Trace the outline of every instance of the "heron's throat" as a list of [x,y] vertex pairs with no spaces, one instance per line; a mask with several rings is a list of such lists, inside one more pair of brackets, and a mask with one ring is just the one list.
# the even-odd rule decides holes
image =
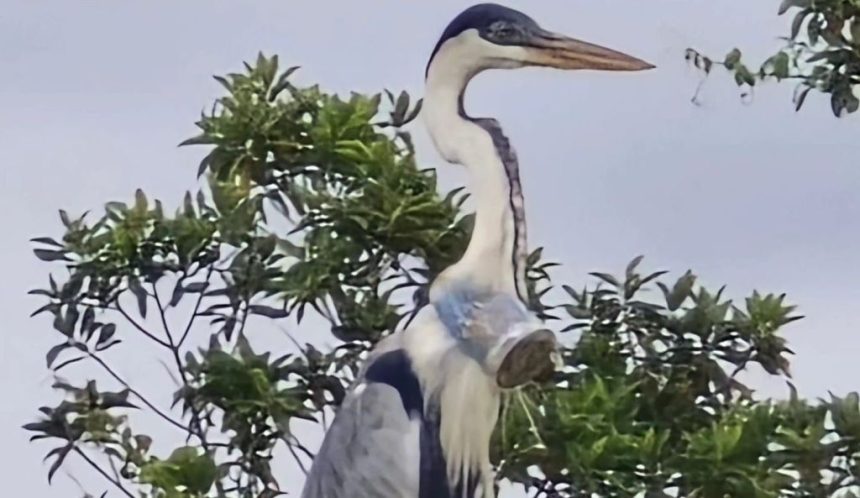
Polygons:
[[475,221],[469,244],[461,260],[443,272],[431,290],[431,299],[449,283],[459,287],[465,282],[491,292],[509,292],[526,302],[525,270],[527,253],[524,205],[516,156],[496,120],[471,118],[466,115],[462,102],[466,86],[476,71],[468,66],[454,62],[447,64],[444,58],[435,61],[429,70],[423,112],[430,135],[439,152],[447,161],[465,166],[471,176],[470,187],[475,205]]

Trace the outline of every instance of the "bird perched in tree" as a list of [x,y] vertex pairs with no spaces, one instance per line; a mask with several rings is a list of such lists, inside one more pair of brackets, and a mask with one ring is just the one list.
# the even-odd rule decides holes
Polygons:
[[556,344],[554,336],[527,307],[525,214],[516,156],[496,120],[467,116],[464,106],[464,92],[470,80],[483,70],[542,66],[563,69],[635,71],[654,67],[626,54],[547,31],[522,12],[494,4],[479,4],[465,10],[448,25],[434,49],[426,68],[426,90],[422,115],[434,144],[444,159],[469,169],[476,208],[473,234],[462,258],[444,271],[430,284],[429,301],[413,324],[380,342],[366,361],[355,384],[339,410],[314,461],[303,492],[303,498],[493,498],[494,486],[489,453],[490,439],[498,417],[501,390],[522,385],[545,373]]

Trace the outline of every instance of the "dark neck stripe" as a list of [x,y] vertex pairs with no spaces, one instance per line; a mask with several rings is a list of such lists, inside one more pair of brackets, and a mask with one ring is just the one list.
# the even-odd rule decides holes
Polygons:
[[528,307],[528,296],[525,278],[527,255],[527,246],[526,223],[523,194],[520,180],[517,156],[508,139],[503,133],[501,128],[496,120],[485,118],[468,118],[463,111],[461,114],[483,128],[491,137],[500,159],[505,169],[505,173],[509,183],[509,196],[508,201],[514,220],[514,239],[511,251],[511,262],[513,269],[514,285],[519,299]]

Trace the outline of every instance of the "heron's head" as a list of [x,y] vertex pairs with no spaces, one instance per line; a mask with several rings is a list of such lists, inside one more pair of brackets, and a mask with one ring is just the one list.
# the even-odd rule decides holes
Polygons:
[[611,49],[548,31],[540,27],[533,19],[518,11],[497,4],[483,3],[466,9],[449,24],[434,49],[427,67],[428,77],[434,65],[457,65],[472,75],[485,69],[498,68],[515,68],[529,66],[540,66],[561,69],[584,69],[614,71],[636,71],[650,69],[654,66],[642,60]]

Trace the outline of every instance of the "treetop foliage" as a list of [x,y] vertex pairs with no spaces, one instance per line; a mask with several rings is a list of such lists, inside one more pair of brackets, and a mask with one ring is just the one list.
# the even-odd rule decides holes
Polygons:
[[[425,304],[428,281],[463,253],[473,218],[461,208],[468,194],[461,188],[440,195],[434,170],[420,168],[407,128],[421,108],[405,93],[338,97],[313,86],[296,87],[291,77],[296,68],[280,70],[277,57],[260,57],[243,72],[215,78],[227,92],[197,122],[201,134],[182,143],[208,148],[198,168],[201,190],[187,194],[174,214],[139,190],[131,203],[108,202],[101,217],[60,215],[64,230],[59,238],[37,237],[35,255],[55,269],[45,288],[32,291],[47,302],[33,314],[51,316],[58,343],[45,356],[63,399],[25,427],[35,438],[51,441],[49,480],[69,457],[84,459],[117,492],[129,497],[188,498],[215,497],[269,498],[283,494],[271,461],[285,450],[302,467],[312,456],[293,429],[296,420],[324,421],[324,412],[339,405],[365,354],[380,338],[407,325],[415,309]],[[811,403],[793,393],[787,401],[757,400],[738,375],[755,364],[773,375],[788,377],[790,352],[780,330],[799,318],[782,295],[755,293],[739,305],[698,285],[692,272],[667,281],[665,272],[643,272],[639,256],[619,276],[595,272],[589,285],[555,287],[540,248],[529,257],[531,302],[564,337],[563,368],[550,383],[514,391],[506,403],[492,449],[499,476],[544,497],[793,497],[856,496],[860,466],[860,405],[856,393]],[[130,385],[112,365],[109,353],[134,334],[147,338],[171,367],[179,385],[145,386],[174,391],[173,406],[157,406],[143,387]],[[252,336],[268,333],[248,324],[250,315],[277,322],[288,317],[301,321],[308,310],[325,319],[331,328],[313,332],[331,337],[338,345],[326,351],[297,343],[287,351],[254,351]],[[146,409],[187,440],[167,454],[154,454],[152,437],[136,431],[128,414]],[[114,381],[110,391],[96,385],[83,365],[100,369]]]
[[778,9],[778,15],[793,14],[789,33],[781,38],[785,43],[785,47],[763,62],[757,70],[742,60],[742,51],[736,47],[721,60],[706,56],[693,49],[687,49],[686,58],[708,75],[714,66],[720,66],[732,74],[735,82],[748,95],[757,84],[768,80],[797,82],[793,103],[798,111],[803,106],[810,91],[815,90],[829,95],[831,110],[835,116],[840,117],[857,111],[860,106],[860,2],[856,0],[783,0]]

